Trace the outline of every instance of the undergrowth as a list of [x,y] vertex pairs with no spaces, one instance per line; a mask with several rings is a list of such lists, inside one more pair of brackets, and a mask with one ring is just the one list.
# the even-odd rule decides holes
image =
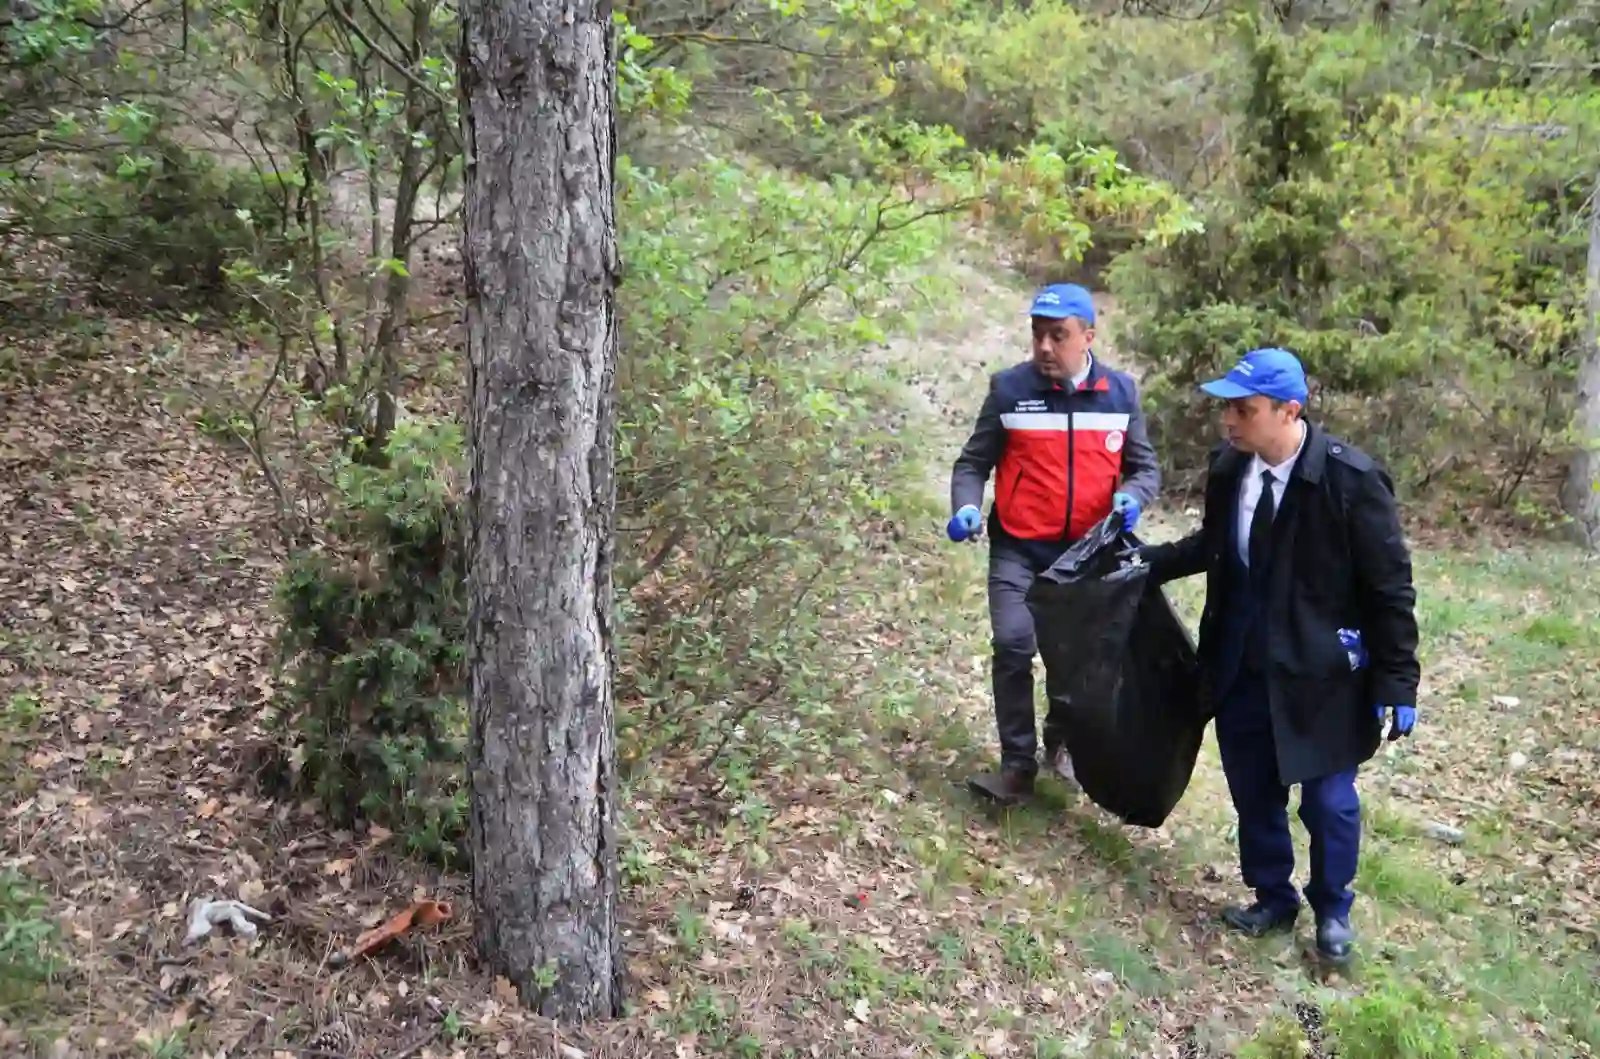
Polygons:
[[61,968],[57,925],[46,917],[47,900],[32,881],[14,868],[0,872],[0,1022],[14,1018],[29,1019],[36,1017],[36,1002]]
[[[644,296],[624,303],[623,420],[618,426],[619,754],[623,769],[661,753],[690,754],[735,799],[773,758],[827,760],[847,719],[826,717],[845,688],[822,618],[845,600],[896,529],[906,504],[895,496],[905,455],[894,381],[849,363],[848,352],[894,324],[887,312],[872,311],[894,276],[937,253],[945,234],[938,219],[872,185],[796,182],[759,169],[714,161],[671,177],[623,165],[624,248],[629,267],[661,278]],[[412,850],[446,860],[459,856],[466,812],[460,765],[464,735],[463,443],[455,418],[417,416],[399,423],[380,460],[336,457],[319,548],[294,554],[281,587],[284,653],[293,674],[282,709],[284,748],[272,774],[314,794],[342,822],[365,818],[403,833]]]
[[284,617],[281,646],[293,673],[287,719],[294,741],[279,774],[315,793],[335,818],[347,823],[361,816],[400,831],[413,851],[447,860],[460,858],[468,808],[463,773],[466,721],[463,694],[466,612],[464,532],[459,473],[462,438],[459,426],[446,420],[403,422],[389,443],[383,467],[342,459],[333,479],[337,504],[325,527],[332,546],[293,556],[283,576],[279,594]]

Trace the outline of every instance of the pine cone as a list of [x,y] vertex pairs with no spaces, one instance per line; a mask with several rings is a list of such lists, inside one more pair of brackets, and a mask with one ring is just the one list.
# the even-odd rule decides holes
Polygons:
[[306,1047],[307,1052],[326,1057],[344,1057],[352,1049],[354,1042],[353,1035],[347,1026],[341,1021],[334,1021],[319,1029],[308,1041]]

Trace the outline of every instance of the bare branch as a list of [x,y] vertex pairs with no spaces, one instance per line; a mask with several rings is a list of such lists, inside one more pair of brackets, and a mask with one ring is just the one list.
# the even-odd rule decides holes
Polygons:
[[792,54],[818,58],[840,60],[848,57],[839,53],[816,51],[760,37],[745,37],[690,31],[683,31],[657,35],[654,40],[698,43],[728,46],[752,46],[768,48]]
[[401,62],[373,39],[336,0],[329,5],[329,9],[340,23],[385,63],[414,87],[426,95],[448,113],[455,104],[417,76],[410,64]]
[[1600,63],[1588,63],[1540,61],[1526,61],[1493,55],[1468,42],[1423,32],[1417,34],[1418,40],[1436,47],[1446,47],[1465,52],[1476,60],[1498,66],[1541,72],[1570,73],[1589,73],[1600,72]]

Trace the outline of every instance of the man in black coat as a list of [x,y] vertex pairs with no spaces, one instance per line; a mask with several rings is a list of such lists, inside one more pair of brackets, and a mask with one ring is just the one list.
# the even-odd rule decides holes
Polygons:
[[[1419,676],[1412,568],[1389,477],[1370,457],[1301,417],[1308,386],[1299,360],[1284,349],[1250,351],[1226,376],[1201,388],[1226,402],[1222,418],[1229,440],[1212,453],[1201,529],[1181,541],[1142,549],[1158,583],[1206,572],[1207,590],[1199,636],[1200,661],[1216,708],[1216,737],[1238,821],[1241,875],[1256,896],[1252,905],[1224,910],[1229,925],[1253,936],[1292,927],[1299,910],[1287,809],[1289,786],[1301,785],[1300,816],[1310,835],[1310,878],[1304,894],[1317,920],[1317,950],[1335,964],[1348,960],[1354,942],[1349,922],[1361,827],[1356,769],[1374,755],[1384,737],[1400,738],[1413,728]],[[1368,659],[1347,647],[1358,633]]]

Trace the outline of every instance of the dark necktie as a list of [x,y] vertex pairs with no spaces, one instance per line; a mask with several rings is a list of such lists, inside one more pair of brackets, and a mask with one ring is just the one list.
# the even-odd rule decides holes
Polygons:
[[1270,559],[1270,538],[1275,508],[1272,473],[1264,470],[1261,474],[1261,495],[1254,510],[1249,532],[1248,550],[1252,579],[1265,579],[1269,571]]

